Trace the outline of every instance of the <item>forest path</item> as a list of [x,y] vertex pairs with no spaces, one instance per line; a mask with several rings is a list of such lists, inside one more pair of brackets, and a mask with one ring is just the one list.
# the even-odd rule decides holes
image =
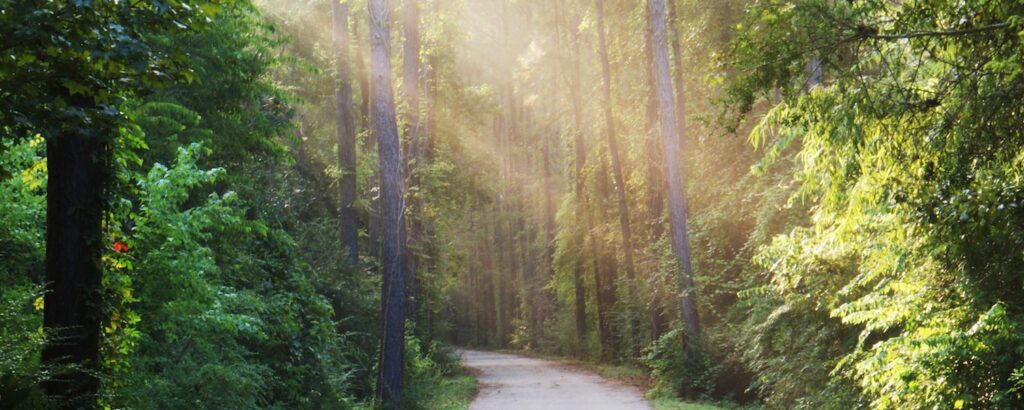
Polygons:
[[536,410],[549,409],[570,410],[574,409],[597,410],[645,410],[652,409],[639,390],[601,377],[591,372],[555,362],[510,354],[460,349],[459,354],[464,366],[471,369],[477,377],[480,389],[479,394],[469,406],[470,410]]

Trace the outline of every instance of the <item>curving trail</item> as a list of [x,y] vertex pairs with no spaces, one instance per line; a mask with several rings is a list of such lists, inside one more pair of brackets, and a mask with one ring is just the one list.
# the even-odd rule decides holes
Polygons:
[[593,410],[647,410],[651,407],[638,389],[605,379],[591,372],[554,362],[510,354],[469,350],[460,350],[462,364],[475,372],[480,386],[480,393],[469,406],[470,410],[570,410],[574,409]]

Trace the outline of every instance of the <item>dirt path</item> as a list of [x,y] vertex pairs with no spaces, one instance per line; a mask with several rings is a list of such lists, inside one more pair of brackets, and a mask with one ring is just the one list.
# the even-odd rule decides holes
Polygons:
[[647,410],[652,408],[636,388],[605,379],[591,372],[554,362],[509,354],[468,350],[461,350],[460,354],[463,364],[475,372],[480,386],[480,393],[470,405],[470,410],[532,410],[549,409],[570,410],[574,409],[593,410]]

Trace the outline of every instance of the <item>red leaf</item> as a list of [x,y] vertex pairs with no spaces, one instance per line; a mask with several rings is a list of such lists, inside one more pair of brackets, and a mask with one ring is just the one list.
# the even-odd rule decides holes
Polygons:
[[114,245],[113,246],[113,250],[118,253],[124,253],[128,252],[129,248],[128,245],[123,242],[119,241],[115,241]]

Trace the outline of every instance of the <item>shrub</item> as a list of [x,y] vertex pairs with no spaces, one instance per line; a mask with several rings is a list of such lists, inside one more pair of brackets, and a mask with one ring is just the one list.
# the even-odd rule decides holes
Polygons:
[[656,395],[672,395],[692,399],[705,398],[713,391],[718,374],[721,370],[707,350],[702,339],[693,336],[681,328],[672,330],[661,337],[646,349],[642,361],[646,366],[650,367],[657,384],[655,388]]

